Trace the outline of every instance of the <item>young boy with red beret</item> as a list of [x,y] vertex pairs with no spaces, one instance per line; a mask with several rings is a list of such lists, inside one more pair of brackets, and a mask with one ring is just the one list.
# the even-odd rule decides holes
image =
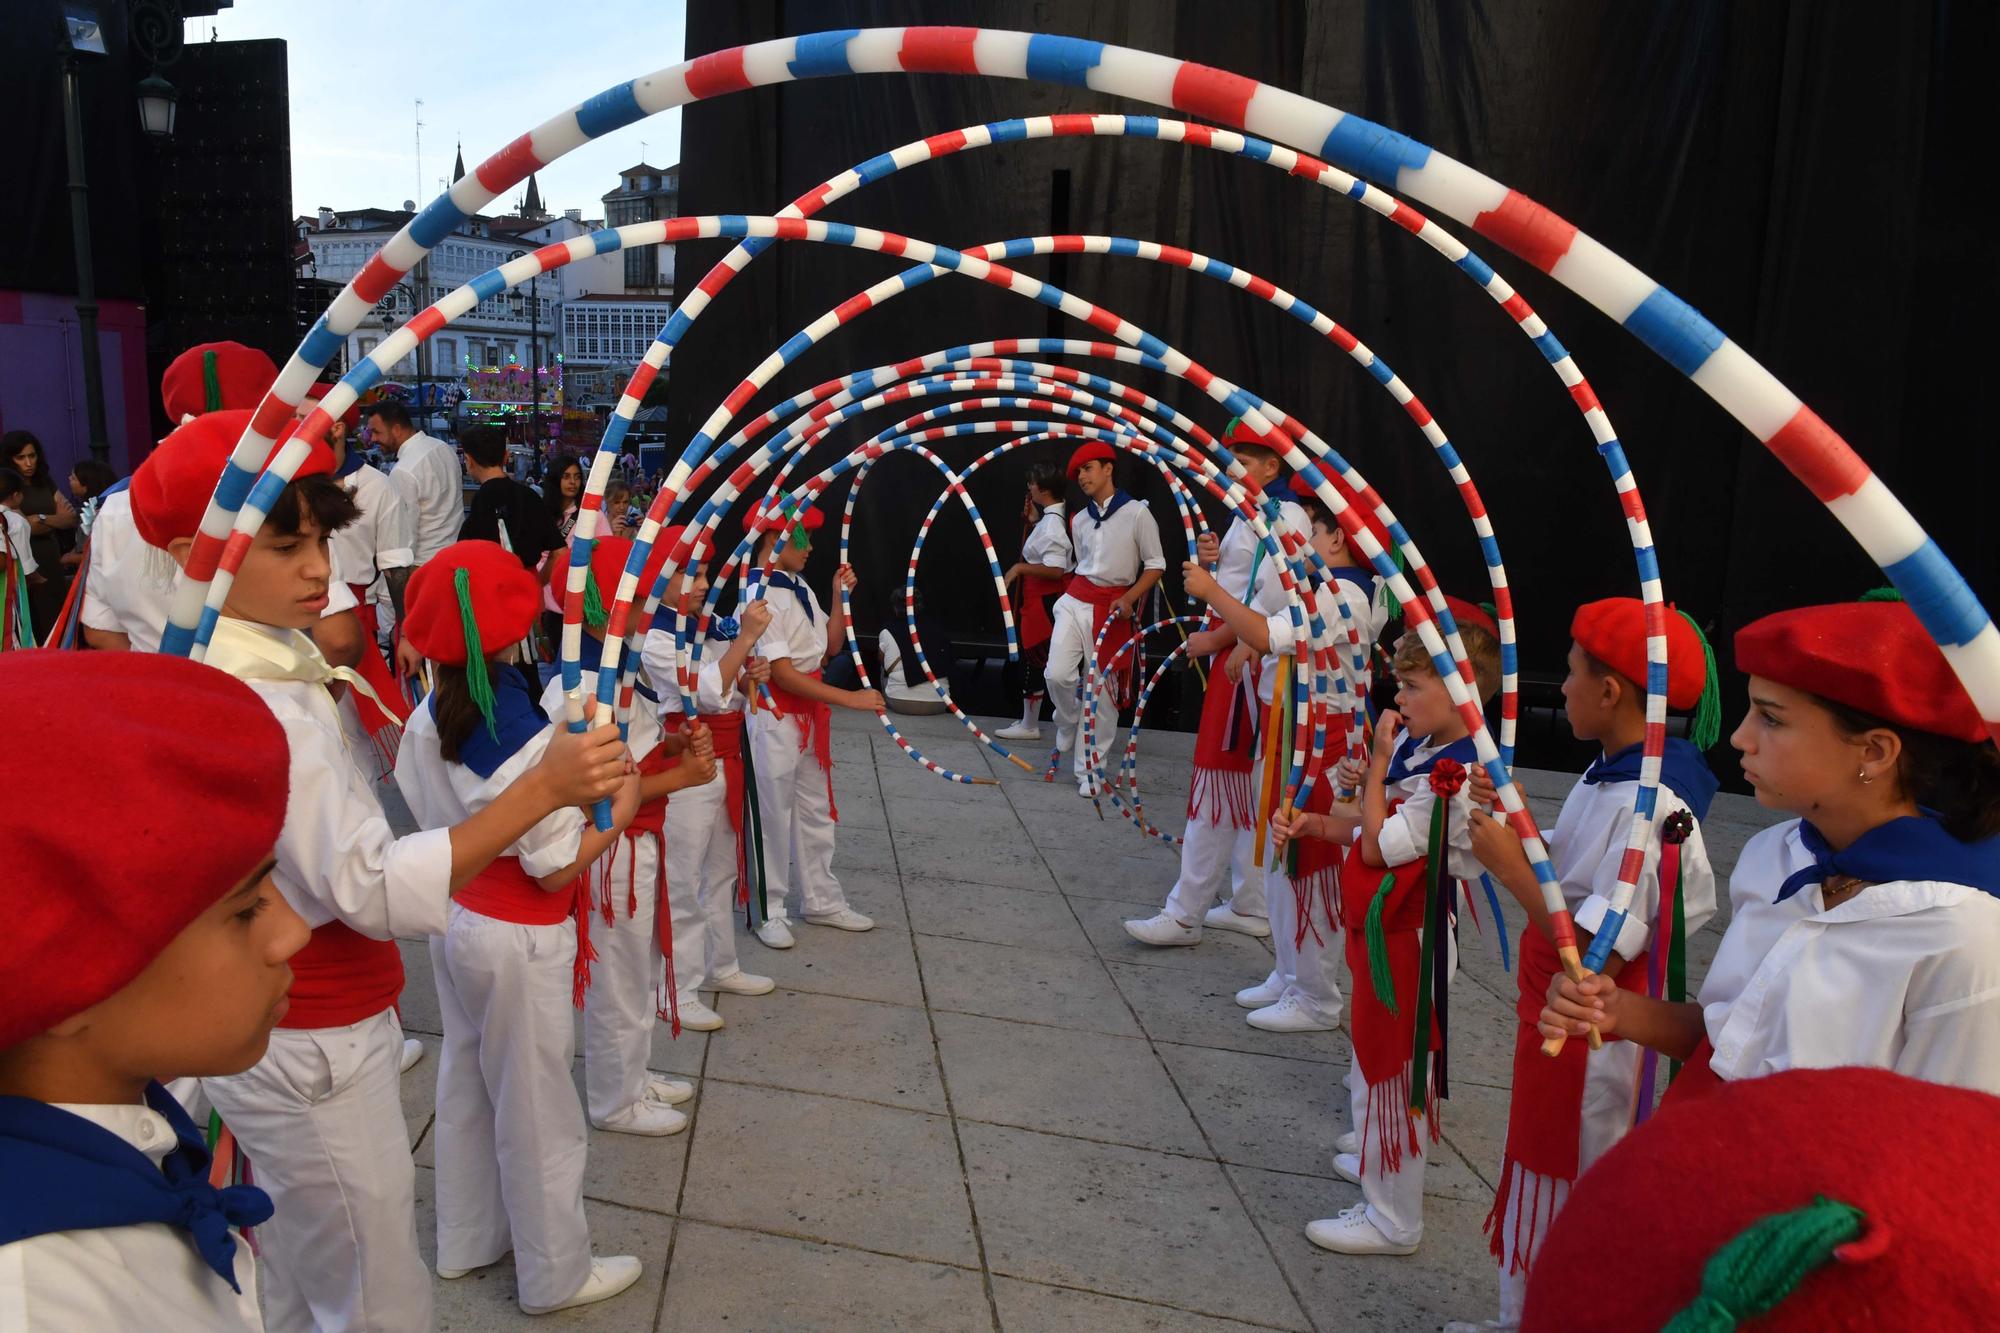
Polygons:
[[[573,1007],[582,1007],[595,955],[591,942],[591,865],[613,847],[638,807],[637,773],[620,785],[608,828],[600,829],[576,806],[553,810],[525,831],[453,898],[446,931],[429,945],[444,1027],[439,1070],[436,1136],[438,1275],[451,1280],[497,1262],[512,1249],[519,1305],[528,1314],[548,1313],[611,1298],[633,1285],[642,1268],[635,1256],[594,1257],[581,1199],[587,1135],[571,1072],[574,1054]],[[396,765],[396,781],[420,826],[445,829],[490,808],[567,730],[547,721],[522,679],[501,657],[525,636],[539,613],[541,581],[497,542],[461,541],[445,547],[413,576],[406,601],[408,641],[436,667],[433,689],[412,713]]]
[[[1096,782],[1081,732],[1082,701],[1079,693],[1085,666],[1107,621],[1113,623],[1100,648],[1105,661],[1130,638],[1138,606],[1162,576],[1166,566],[1159,533],[1148,506],[1117,486],[1113,446],[1097,441],[1074,450],[1067,467],[1068,478],[1081,488],[1088,503],[1069,519],[1075,564],[1066,593],[1057,601],[1045,675],[1058,726],[1057,750],[1071,750],[1079,796],[1096,797]],[[1100,753],[1111,753],[1117,725],[1117,690],[1108,676],[1100,679],[1095,740]]]
[[[269,1272],[265,1307],[274,1328],[358,1326],[428,1329],[432,1286],[415,1246],[413,1169],[397,1082],[404,1044],[394,1007],[404,980],[395,936],[442,933],[447,899],[548,813],[616,790],[627,759],[614,727],[558,740],[543,761],[492,803],[457,825],[396,838],[344,731],[328,683],[366,688],[358,675],[328,666],[307,635],[326,609],[331,573],[327,538],[353,515],[353,500],[330,475],[331,458],[322,444],[272,503],[268,518],[246,551],[211,638],[206,661],[248,682],[285,729],[290,749],[291,796],[277,852],[276,884],[315,932],[296,962],[290,1010],[263,1060],[244,1074],[204,1079],[204,1090],[244,1147],[280,1212],[261,1235]],[[250,413],[228,410],[196,417],[164,440],[133,477],[133,517],[148,542],[184,562],[210,497]]]
[[16,824],[0,866],[0,894],[12,916],[0,945],[0,1306],[0,1325],[10,1329],[261,1329],[254,1260],[237,1231],[271,1217],[270,1198],[251,1186],[212,1187],[208,1149],[185,1111],[156,1080],[163,1075],[230,1075],[257,1063],[285,1010],[292,973],[286,962],[308,941],[306,926],[273,885],[273,848],[287,813],[288,755],[284,731],[249,687],[210,667],[154,655],[34,651],[0,657],[0,684],[23,727],[60,730],[88,716],[94,741],[61,770],[75,799],[118,811],[117,837],[87,837],[56,818]]
[[[1574,1183],[1633,1123],[1642,1051],[1631,1042],[1608,1041],[1596,1052],[1571,1041],[1555,1059],[1544,1055],[1537,1025],[1549,981],[1561,970],[1538,884],[1512,829],[1481,811],[1472,820],[1473,848],[1489,872],[1510,890],[1529,916],[1519,949],[1516,1048],[1507,1140],[1496,1201],[1487,1222],[1491,1248],[1500,1265],[1501,1309],[1493,1328],[1515,1328],[1539,1244]],[[1601,753],[1568,795],[1548,840],[1549,852],[1582,942],[1604,928],[1623,865],[1637,801],[1647,720],[1647,631],[1643,602],[1623,596],[1585,604],[1575,612],[1563,694],[1569,727],[1579,740],[1598,743]],[[1714,743],[1715,683],[1708,646],[1690,619],[1670,608],[1667,612],[1666,706],[1698,714],[1692,739],[1667,738],[1654,811],[1656,835],[1645,850],[1638,884],[1604,973],[1629,990],[1667,976],[1670,955],[1678,950],[1684,975],[1686,938],[1704,925],[1716,909],[1715,882],[1700,828],[1718,786],[1701,751]],[[1490,780],[1480,768],[1471,777],[1475,804],[1483,808],[1493,796]]]
[[[679,1023],[671,966],[662,985],[654,977],[675,956],[669,897],[692,893],[693,886],[672,883],[666,874],[665,823],[670,794],[706,781],[715,771],[708,734],[666,736],[651,701],[636,695],[628,717],[627,744],[639,768],[639,806],[607,864],[593,864],[590,891],[606,928],[592,941],[595,955],[584,1005],[583,1038],[587,1108],[592,1125],[607,1131],[662,1136],[685,1130],[688,1118],[672,1107],[693,1097],[692,1085],[650,1073],[647,1066],[657,1016]],[[585,698],[595,698],[609,607],[632,549],[629,539],[599,536],[592,552],[584,614],[581,687]],[[539,703],[549,718],[565,717],[565,692],[560,674],[550,679]],[[549,586],[567,587],[570,549],[561,546],[550,556]],[[641,580],[642,588],[656,577],[667,552],[657,544]]]
[[[739,617],[711,621],[694,689],[696,719],[686,719],[680,678],[682,638],[710,587],[697,551],[690,551],[662,594],[656,618],[644,641],[643,659],[651,690],[645,706],[657,710],[658,722],[669,736],[684,735],[697,726],[708,731],[719,774],[676,792],[665,809],[663,854],[670,916],[672,981],[678,992],[675,1007],[681,1026],[703,1032],[723,1027],[723,1014],[699,998],[703,990],[750,997],[769,994],[776,988],[772,978],[744,971],[738,959],[733,920],[746,857],[745,701],[761,685],[769,685],[769,664],[753,654],[770,623],[773,603],[760,599],[743,604]],[[687,536],[685,526],[661,530],[655,551],[671,551]]]
[[[845,614],[829,616],[801,575],[813,548],[811,534],[823,525],[823,514],[815,507],[786,519],[775,507],[763,511],[760,558],[769,575],[766,596],[772,619],[754,651],[771,662],[770,688],[777,712],[759,707],[748,721],[762,821],[769,917],[756,928],[760,941],[779,950],[794,945],[787,920],[795,903],[806,922],[849,931],[868,931],[875,922],[850,906],[832,869],[837,817],[832,798],[831,706],[879,713],[885,706],[878,691],[839,689],[821,680],[822,666],[845,648]],[[835,580],[850,591],[856,584],[852,568],[841,566]]]
[[[1253,779],[1262,713],[1255,703],[1259,686],[1258,655],[1234,653],[1242,633],[1214,603],[1208,623],[1187,640],[1188,657],[1209,659],[1177,879],[1160,912],[1151,918],[1127,920],[1123,926],[1132,939],[1159,947],[1198,945],[1205,926],[1261,937],[1271,935],[1262,872],[1254,867],[1253,827],[1258,823]],[[1281,562],[1268,554],[1248,523],[1238,514],[1219,541],[1207,534],[1200,539],[1196,569],[1237,607],[1247,607],[1258,622],[1284,611],[1286,597],[1277,571]],[[1260,489],[1272,488],[1284,468],[1278,448],[1235,418],[1225,430],[1224,442]],[[1274,532],[1286,521],[1302,535],[1309,526],[1304,513],[1288,493],[1278,492],[1265,516]],[[1189,595],[1207,601],[1190,586]]]

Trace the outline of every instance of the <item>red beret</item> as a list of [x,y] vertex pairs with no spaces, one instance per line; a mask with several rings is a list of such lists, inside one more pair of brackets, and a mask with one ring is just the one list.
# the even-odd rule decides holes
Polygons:
[[462,540],[444,548],[410,576],[405,599],[405,636],[427,659],[447,665],[467,666],[467,644],[456,586],[456,572],[465,570],[468,577],[468,596],[480,643],[481,657],[489,657],[526,638],[541,608],[541,584],[535,573],[523,567],[518,557],[493,541]]
[[1245,423],[1241,415],[1232,418],[1226,426],[1222,442],[1225,446],[1246,445],[1259,446],[1282,453],[1293,444],[1293,439],[1279,427],[1261,434]]
[[[161,395],[167,418],[177,425],[187,416],[198,416],[212,410],[253,410],[277,380],[279,370],[266,353],[235,341],[203,343],[182,353],[171,362],[161,379]],[[211,409],[206,383],[212,367],[219,400]]]
[[[689,536],[690,530],[686,524],[678,524],[661,529],[654,546],[655,561],[663,559],[666,553],[671,553],[677,545]],[[712,542],[707,535],[697,530],[694,534],[695,547],[682,557],[685,566],[692,567],[701,565],[712,550]]]
[[[300,404],[300,421],[312,410],[318,407],[323,399],[335,386],[328,384],[316,384],[313,390]],[[361,408],[357,398],[338,419],[345,426],[350,438],[359,428]]]
[[[1629,597],[1616,597],[1585,604],[1574,613],[1570,629],[1573,640],[1592,656],[1643,689],[1647,679],[1647,639],[1643,601]],[[1695,709],[1708,682],[1707,647],[1689,620],[1670,606],[1667,612],[1668,683],[1667,700],[1670,707],[1681,710]]]
[[[1386,526],[1340,473],[1330,468],[1323,468],[1322,472],[1345,501],[1355,516],[1368,530],[1385,551],[1393,553],[1397,546]],[[1293,494],[1303,499],[1317,499],[1317,494],[1302,473],[1293,475],[1289,487]]]
[[[598,538],[592,552],[590,572],[607,610],[615,596],[618,585],[629,559],[633,544],[629,539],[611,536]],[[677,534],[681,529],[663,530],[651,549],[647,563],[640,576],[638,595],[641,602],[650,592],[664,564],[669,547],[668,532]],[[570,548],[566,545],[554,552],[550,559],[548,583],[560,601],[566,587],[570,563]]]
[[[1675,1096],[1581,1177],[1550,1228],[1534,1263],[1521,1329],[1664,1328],[1703,1293],[1706,1267],[1733,1241],[1739,1242],[1706,1278],[1709,1292],[1756,1330],[1966,1329],[1990,1326],[2000,1302],[2000,1270],[1992,1262],[1992,1238],[2000,1232],[2000,1162],[1991,1149],[2000,1133],[2000,1097],[1916,1081],[1880,1069],[1850,1068],[1791,1071],[1723,1085],[1701,1097]],[[1832,1226],[1814,1243],[1809,1227],[1783,1227],[1739,1240],[1756,1223],[1814,1205],[1819,1198],[1860,1210],[1859,1226]],[[1689,1327],[1731,1327],[1727,1322],[1697,1321]]]
[[[0,897],[11,917],[0,939],[0,1050],[38,1034],[123,989],[187,926],[255,871],[277,842],[288,799],[288,750],[283,728],[251,688],[221,671],[172,655],[28,650],[0,655],[0,693],[9,699],[16,735],[50,737],[81,732],[84,744],[68,747],[60,763],[41,766],[38,778],[58,785],[37,790],[38,811],[12,821],[6,854],[0,858]],[[95,809],[115,825],[116,836],[99,836],[78,813]]]
[[1937,645],[1908,606],[1899,601],[1869,601],[1798,608],[1769,615],[1737,631],[1734,643],[1737,669],[1865,712],[1897,725],[1971,742],[1987,739],[1988,729]]
[[[252,411],[243,409],[203,414],[177,427],[155,448],[133,476],[129,490],[135,526],[146,543],[165,549],[173,539],[195,537],[202,517],[238,441],[252,419]],[[332,451],[322,442],[316,442],[295,477],[304,477],[333,471]],[[292,435],[295,425],[288,425],[265,458],[266,465]]]
[[1085,444],[1073,452],[1067,464],[1066,473],[1069,480],[1075,481],[1083,464],[1093,462],[1115,463],[1116,451],[1108,444],[1098,441]]
[[[775,529],[780,521],[781,511],[779,504],[775,500],[767,499],[760,502],[755,512],[754,523],[758,529],[767,532]],[[789,530],[802,529],[808,533],[820,531],[824,523],[824,514],[815,506],[795,513]]]

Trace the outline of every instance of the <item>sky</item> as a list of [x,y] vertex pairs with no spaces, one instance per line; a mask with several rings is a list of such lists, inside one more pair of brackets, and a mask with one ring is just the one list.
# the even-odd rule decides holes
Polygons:
[[[447,185],[461,139],[468,169],[534,125],[615,83],[682,61],[686,0],[595,0],[586,7],[490,0],[238,0],[217,16],[186,20],[187,42],[279,38],[289,43],[293,211],[312,215],[321,204],[339,210],[428,202]],[[544,203],[552,213],[580,207],[586,219],[602,217],[601,196],[616,186],[618,171],[643,159],[661,168],[679,161],[680,113],[676,108],[580,147],[537,175]],[[487,206],[489,216],[511,211],[518,189]],[[416,145],[418,98],[423,99],[421,172]]]

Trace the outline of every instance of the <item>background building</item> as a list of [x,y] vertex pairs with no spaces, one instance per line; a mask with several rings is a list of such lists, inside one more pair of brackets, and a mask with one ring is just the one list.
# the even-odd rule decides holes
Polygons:
[[[621,172],[620,187],[602,197],[607,224],[613,227],[679,216],[680,166],[660,168],[642,162]],[[674,246],[647,246],[622,250],[624,292],[673,296],[675,288]]]

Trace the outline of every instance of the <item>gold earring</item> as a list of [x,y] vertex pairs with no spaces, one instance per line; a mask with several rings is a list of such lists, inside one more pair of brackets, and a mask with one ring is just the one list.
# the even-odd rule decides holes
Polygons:
[[1864,768],[1858,772],[1859,780],[1864,784],[1870,784],[1874,780],[1872,775]]

